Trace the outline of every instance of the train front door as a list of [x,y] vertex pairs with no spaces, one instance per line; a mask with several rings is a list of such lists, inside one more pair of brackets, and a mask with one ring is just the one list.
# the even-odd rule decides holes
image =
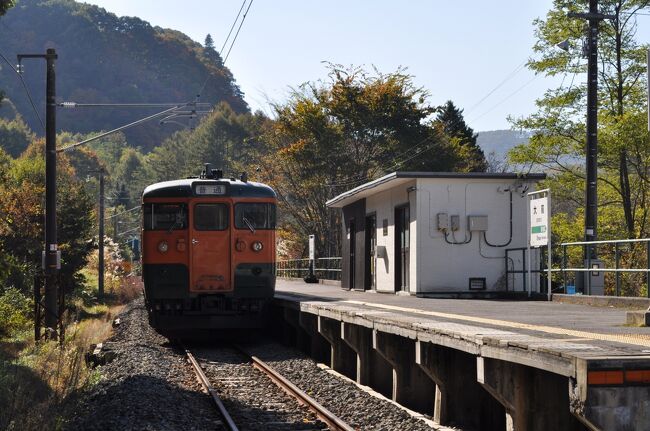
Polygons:
[[231,257],[230,252],[231,248],[229,219],[230,207],[227,202],[218,202],[210,201],[195,203],[192,207],[190,230],[190,244],[191,268],[190,275],[191,283],[190,290],[194,293],[212,293],[232,290],[230,263]]

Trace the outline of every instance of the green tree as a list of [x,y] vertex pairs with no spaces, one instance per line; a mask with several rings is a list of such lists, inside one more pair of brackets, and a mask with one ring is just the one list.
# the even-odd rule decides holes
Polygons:
[[[601,12],[613,15],[614,19],[600,22],[599,55],[599,122],[599,168],[600,206],[615,205],[621,209],[624,235],[632,238],[646,233],[645,221],[648,215],[645,205],[647,201],[646,169],[650,150],[646,128],[639,122],[644,111],[645,77],[645,48],[636,41],[636,13],[648,5],[648,0],[607,0],[600,3]],[[586,72],[586,64],[582,59],[582,47],[586,26],[584,20],[568,18],[566,13],[584,11],[588,6],[586,0],[555,0],[553,8],[546,17],[535,21],[537,41],[533,48],[536,55],[529,63],[529,67],[536,72],[551,76],[565,75],[564,84],[559,88],[547,91],[537,102],[538,112],[526,118],[514,120],[514,127],[533,131],[529,145],[517,148],[511,152],[511,162],[541,166],[563,181],[555,187],[567,194],[558,196],[576,205],[566,209],[575,213],[577,207],[584,204],[580,190],[584,190],[584,167],[580,161],[584,159],[586,86],[574,83],[576,75]],[[555,45],[568,39],[568,52],[560,51]]]
[[0,118],[0,147],[2,148],[14,158],[19,156],[28,146],[33,141],[34,137],[32,132],[19,115],[14,120],[8,120]]
[[0,16],[4,15],[8,10],[9,9],[15,5],[15,0],[0,0]]
[[460,145],[467,154],[463,163],[462,170],[470,172],[484,172],[487,168],[487,163],[483,151],[477,144],[477,140],[478,134],[475,134],[472,128],[467,125],[463,117],[463,110],[456,107],[452,101],[448,101],[440,107],[435,121],[441,126],[446,136],[450,139],[457,140],[458,145]]
[[143,166],[143,155],[138,151],[129,147],[122,154],[117,165],[113,170],[111,177],[111,183],[120,188],[120,204],[129,207],[139,201],[142,191],[137,182],[137,177],[139,172]]

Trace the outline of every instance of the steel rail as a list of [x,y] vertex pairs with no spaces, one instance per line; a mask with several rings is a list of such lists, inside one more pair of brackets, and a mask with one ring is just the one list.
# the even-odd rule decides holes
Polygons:
[[346,423],[323,406],[263,361],[257,357],[251,354],[237,345],[236,349],[252,359],[253,366],[265,374],[275,383],[289,395],[295,398],[299,403],[304,405],[314,412],[318,418],[327,424],[331,431],[355,431],[355,429]]
[[229,431],[239,431],[239,430],[232,418],[223,404],[216,391],[212,386],[203,371],[201,367],[190,351],[183,346],[183,348],[198,378],[202,385],[211,396],[219,412],[228,428]]

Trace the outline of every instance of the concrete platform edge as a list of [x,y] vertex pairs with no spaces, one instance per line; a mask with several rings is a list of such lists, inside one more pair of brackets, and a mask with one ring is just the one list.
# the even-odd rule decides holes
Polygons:
[[650,298],[630,297],[599,296],[593,295],[580,295],[552,294],[552,301],[556,302],[581,305],[586,305],[596,307],[607,307],[624,308],[642,310],[648,309],[650,306]]

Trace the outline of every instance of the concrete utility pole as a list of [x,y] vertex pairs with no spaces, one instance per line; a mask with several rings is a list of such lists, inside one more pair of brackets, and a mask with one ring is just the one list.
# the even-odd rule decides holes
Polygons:
[[45,130],[46,146],[45,150],[46,174],[45,241],[43,256],[43,266],[45,282],[45,299],[44,303],[45,313],[45,326],[52,330],[45,333],[50,334],[53,339],[57,338],[56,328],[59,322],[57,296],[58,273],[60,266],[60,251],[58,250],[57,235],[56,206],[56,165],[57,161],[56,148],[56,85],[55,62],[57,55],[54,49],[47,49],[45,54],[21,54],[17,55],[19,64],[26,58],[41,58],[46,60],[46,113]]
[[103,168],[99,170],[99,212],[98,221],[99,225],[98,242],[98,295],[99,299],[103,299],[104,293],[104,201],[105,197],[104,190],[104,172]]
[[[598,0],[589,0],[589,13],[568,13],[568,17],[587,19],[589,23],[587,39],[588,53],[587,96],[587,122],[586,145],[586,197],[585,220],[585,241],[597,241],[597,159],[598,153],[597,149],[598,143],[597,117],[598,113],[598,26],[601,20],[615,18],[610,15],[606,15],[598,13]],[[587,257],[589,247],[585,249],[585,259],[596,258],[596,247],[590,247],[591,251]]]

